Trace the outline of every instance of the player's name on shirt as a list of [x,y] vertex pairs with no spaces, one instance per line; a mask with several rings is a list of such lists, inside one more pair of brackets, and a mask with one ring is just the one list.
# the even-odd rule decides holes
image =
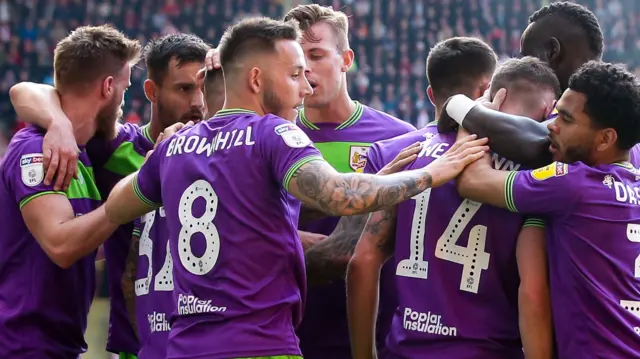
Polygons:
[[227,150],[233,147],[252,146],[256,143],[253,134],[252,126],[249,126],[245,129],[234,129],[231,131],[220,131],[214,138],[201,137],[197,135],[181,136],[174,136],[169,144],[166,154],[167,157],[195,152],[197,154],[205,154],[210,157],[214,151]]
[[[620,181],[616,181],[612,175],[606,175],[602,183],[609,188],[615,190],[615,195],[616,201],[620,202],[627,203],[634,205],[638,205],[640,200],[640,187],[632,186],[628,183],[624,183]],[[636,178],[640,178],[640,173],[636,174]]]
[[[433,141],[431,140],[435,138],[432,133],[425,133],[425,141],[422,145],[422,148],[418,155],[418,158],[429,157],[436,159],[440,157],[453,145],[447,142]],[[492,153],[492,162],[495,169],[511,171],[516,171],[520,169],[521,165],[502,157],[495,153]],[[636,197],[640,198],[640,194]]]

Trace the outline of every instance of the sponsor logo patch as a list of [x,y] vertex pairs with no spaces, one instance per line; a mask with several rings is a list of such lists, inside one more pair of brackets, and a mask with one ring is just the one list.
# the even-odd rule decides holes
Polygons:
[[44,176],[43,155],[40,153],[33,154],[29,154],[23,155],[20,159],[21,180],[26,186],[33,187],[39,185],[43,180]]
[[568,173],[568,165],[564,163],[560,162],[554,162],[554,163],[538,169],[531,171],[531,176],[538,181],[542,181],[546,180],[550,178],[563,176]]
[[287,146],[294,148],[302,148],[307,146],[311,144],[311,141],[307,135],[298,127],[294,124],[290,123],[285,123],[287,124],[282,124],[275,127],[274,130],[277,135],[281,136]]

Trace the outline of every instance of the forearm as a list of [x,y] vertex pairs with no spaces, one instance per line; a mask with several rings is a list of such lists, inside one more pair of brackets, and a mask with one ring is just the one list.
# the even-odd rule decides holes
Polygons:
[[58,92],[53,87],[46,85],[27,82],[22,82],[11,87],[9,93],[12,104],[18,116],[26,122],[48,129],[50,125],[56,121],[68,121],[67,117],[62,110]]
[[135,306],[135,285],[139,253],[139,244],[140,238],[137,236],[132,236],[130,249],[127,257],[125,269],[121,284],[126,306],[129,316],[130,321],[136,334],[138,333]]
[[470,199],[475,201],[492,205],[497,207],[506,208],[505,184],[507,176],[509,172],[496,170],[488,166],[480,166],[472,165],[463,171],[456,180],[457,188],[461,197]]
[[[512,115],[492,110],[481,105],[477,105],[469,111],[461,122],[465,129],[481,138],[489,137],[491,149],[500,155],[530,168],[536,168],[552,162],[551,154],[549,150],[550,143],[548,138],[549,132],[545,124],[526,117]],[[447,104],[448,115],[452,114]]]
[[40,243],[50,257],[61,267],[66,268],[70,266],[80,259],[88,255],[92,252],[98,249],[101,244],[114,232],[118,225],[109,221],[106,216],[105,211],[105,206],[103,205],[97,209],[89,213],[74,218],[58,225],[56,229],[49,232],[46,244]]
[[119,224],[123,224],[131,222],[156,208],[146,203],[139,199],[134,190],[134,181],[136,181],[137,172],[126,177],[114,186],[105,205],[106,214],[110,221]]
[[380,265],[374,259],[355,256],[348,264],[347,281],[347,301],[348,319],[351,342],[351,346],[353,359],[372,359],[377,357],[375,341],[376,323],[376,319],[379,297]]
[[364,215],[346,216],[341,218],[333,232],[327,238],[315,245],[305,252],[307,279],[309,285],[318,285],[330,283],[331,281],[344,278],[348,263],[352,256],[356,245],[369,215],[365,214]]
[[550,305],[550,300],[548,295],[532,295],[528,293],[521,287],[519,293],[519,326],[526,359],[551,359],[553,352],[553,336],[552,321]]
[[313,161],[304,165],[294,173],[288,188],[291,193],[307,205],[318,209],[328,214],[338,216],[346,216],[372,212],[384,207],[391,206],[415,196],[431,186],[432,176],[427,170],[423,169],[408,171],[385,176],[380,176],[355,173],[339,174],[324,161]]

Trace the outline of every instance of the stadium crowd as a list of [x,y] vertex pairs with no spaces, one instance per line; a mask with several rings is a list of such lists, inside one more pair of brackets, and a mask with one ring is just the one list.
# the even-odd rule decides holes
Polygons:
[[[486,40],[502,58],[519,55],[521,35],[530,14],[546,1],[536,0],[400,0],[396,1],[374,0],[321,0],[314,3],[332,6],[345,12],[350,18],[350,42],[357,56],[350,73],[350,92],[355,99],[421,127],[433,118],[433,109],[424,91],[427,85],[424,61],[430,48],[439,41],[454,36],[473,36]],[[177,31],[196,34],[212,44],[216,44],[225,28],[242,17],[259,14],[279,19],[285,11],[280,0],[158,0],[107,0],[103,1],[65,0],[34,1],[30,0],[0,0],[0,154],[12,133],[23,126],[16,117],[8,98],[8,88],[20,81],[53,83],[52,57],[55,44],[74,28],[82,24],[111,23],[128,35],[144,44],[151,38]],[[600,22],[606,39],[604,60],[625,63],[635,69],[640,63],[640,11],[635,0],[578,0],[593,10]],[[133,70],[131,87],[127,94],[124,120],[133,123],[146,123],[151,108],[143,95],[142,84],[146,70],[142,66]]]
[[[98,3],[69,0],[41,2],[0,2],[0,36],[6,35],[1,84],[15,108],[1,102],[8,148],[0,164],[0,215],[7,219],[0,240],[0,305],[16,309],[0,311],[0,352],[5,356],[76,358],[86,350],[87,315],[94,298],[98,250],[103,250],[111,301],[107,350],[123,359],[146,358],[366,359],[490,357],[540,359],[603,356],[629,359],[640,355],[639,253],[640,233],[640,82],[636,76],[637,23],[633,1],[584,2],[594,11],[566,2],[465,0],[437,1],[328,1],[292,7],[295,1],[121,1]],[[110,23],[115,26],[88,26],[84,23]]]

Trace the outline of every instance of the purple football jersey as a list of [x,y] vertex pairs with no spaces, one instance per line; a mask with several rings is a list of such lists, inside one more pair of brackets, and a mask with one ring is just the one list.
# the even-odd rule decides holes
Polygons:
[[[436,121],[427,125],[422,129],[414,131],[386,140],[376,142],[369,149],[366,155],[367,161],[364,173],[375,174],[381,170],[384,166],[392,161],[405,148],[417,142],[423,142],[433,137],[438,134],[437,125]],[[380,280],[379,306],[377,319],[376,334],[376,345],[381,357],[385,355],[386,350],[385,348],[386,338],[391,328],[393,316],[397,307],[397,299],[395,281],[395,261],[392,256],[382,268]]]
[[[126,122],[124,125],[118,124],[117,137],[112,140],[94,138],[87,145],[87,152],[94,166],[97,186],[103,198],[107,198],[112,189],[121,179],[138,170],[144,161],[145,154],[153,148],[153,141],[149,134],[149,126],[140,127]],[[138,353],[139,345],[134,330],[129,320],[121,285],[127,258],[130,247],[133,228],[133,222],[119,227],[104,244],[104,250],[110,300],[110,308],[109,327],[106,350],[115,353],[125,352],[134,354]]]
[[[305,118],[304,111],[300,112],[298,123],[327,161],[340,173],[363,172],[367,162],[366,153],[368,149],[374,142],[416,130],[411,124],[356,102],[356,107],[351,117],[343,123],[312,123]],[[339,280],[328,285],[309,288],[303,321],[297,330],[303,355],[307,359],[347,359],[351,357],[346,308],[346,298],[345,281]],[[335,229],[340,217],[328,217],[299,226],[300,230],[328,235]]]
[[590,167],[580,162],[571,165],[555,162],[538,170],[513,172],[507,178],[505,192],[508,207],[513,211],[546,214],[547,248],[549,263],[551,297],[555,334],[559,358],[636,358],[640,357],[640,238],[640,173],[628,163],[601,165]]
[[170,328],[169,319],[175,308],[173,300],[173,261],[168,247],[169,243],[169,237],[165,219],[166,215],[163,207],[147,214],[135,223],[134,234],[140,238],[139,258],[135,285],[136,303],[136,314],[140,344],[139,359],[165,358],[167,341]]
[[[524,358],[518,325],[518,296],[519,278],[515,252],[518,236],[524,221],[521,215],[461,198],[453,180],[438,188],[430,189],[399,205],[394,259],[398,303],[386,344],[385,358],[437,359]],[[437,159],[455,143],[456,133],[432,135],[426,140],[416,161],[408,165],[408,169],[422,168]],[[519,165],[493,154],[494,167],[500,169],[517,170]]]
[[640,168],[640,144],[636,144],[636,145],[632,147],[629,154],[630,158],[629,160],[632,165],[636,168]]
[[82,335],[86,328],[88,314],[95,288],[95,252],[78,261],[65,270],[52,262],[29,231],[21,215],[21,208],[31,200],[39,196],[59,193],[67,196],[76,216],[88,213],[100,206],[100,196],[94,182],[91,165],[82,145],[78,163],[78,178],[71,181],[69,189],[65,192],[55,192],[52,187],[43,184],[44,173],[42,149],[44,131],[30,126],[16,133],[9,144],[4,160],[0,166],[2,181],[0,188],[0,214],[3,218],[2,233],[0,237],[0,334],[0,358],[13,358],[38,359],[44,358],[59,359],[74,358],[86,351],[87,346]]
[[167,351],[167,358],[187,358],[206,357],[210,359],[282,355],[301,355],[294,329],[301,319],[306,283],[302,246],[296,232],[300,202],[287,192],[289,182],[297,169],[308,162],[323,159],[306,135],[294,124],[273,115],[259,116],[248,110],[233,109],[220,111],[213,118],[182,131],[160,144],[140,170],[135,183],[135,190],[140,199],[151,205],[164,205],[169,233],[169,246],[174,265],[174,302],[177,310],[172,318]]

